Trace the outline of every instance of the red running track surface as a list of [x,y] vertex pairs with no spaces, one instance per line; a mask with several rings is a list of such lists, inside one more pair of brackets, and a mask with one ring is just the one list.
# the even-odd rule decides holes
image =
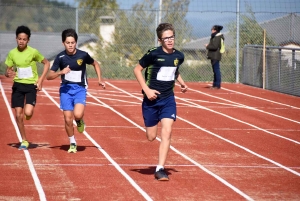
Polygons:
[[172,143],[165,168],[171,180],[166,183],[154,180],[154,172],[157,161],[160,136],[153,142],[148,142],[145,136],[141,107],[141,89],[136,81],[125,81],[107,80],[107,88],[104,90],[99,87],[96,80],[90,79],[85,114],[86,132],[80,134],[75,130],[75,135],[78,145],[78,153],[68,155],[69,140],[65,132],[62,112],[59,108],[59,80],[44,81],[44,90],[38,93],[37,105],[31,120],[25,122],[25,129],[31,145],[29,151],[19,151],[17,148],[21,139],[15,126],[14,111],[10,109],[11,80],[0,75],[1,83],[1,123],[0,176],[2,180],[0,184],[0,200],[200,200],[300,200],[300,98],[239,84],[223,84],[221,90],[210,90],[207,83],[188,83],[189,92],[181,94],[178,85],[175,90],[178,109],[177,119],[173,126]]

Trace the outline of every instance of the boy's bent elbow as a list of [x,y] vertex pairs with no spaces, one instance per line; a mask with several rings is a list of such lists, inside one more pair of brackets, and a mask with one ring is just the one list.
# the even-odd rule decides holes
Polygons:
[[134,75],[136,76],[138,72],[138,70],[136,66],[133,71]]
[[137,65],[134,69],[133,71],[135,75],[136,75],[142,72],[143,68],[139,65]]
[[53,73],[52,72],[48,72],[48,73],[46,77],[47,80],[53,80],[54,78],[53,77]]

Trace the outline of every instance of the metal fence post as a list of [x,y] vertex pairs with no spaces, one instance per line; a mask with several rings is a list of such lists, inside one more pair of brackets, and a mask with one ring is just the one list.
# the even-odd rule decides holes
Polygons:
[[236,35],[236,83],[239,83],[239,37],[240,39],[239,34],[239,30],[240,32],[239,27],[240,21],[239,17],[240,13],[240,9],[239,0],[237,0],[237,7],[236,20],[237,18],[236,23],[236,28],[237,26]]

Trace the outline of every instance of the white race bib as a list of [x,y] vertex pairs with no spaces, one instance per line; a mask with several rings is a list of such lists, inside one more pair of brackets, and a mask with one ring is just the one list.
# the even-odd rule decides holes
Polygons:
[[178,67],[161,67],[158,73],[157,74],[157,80],[162,81],[173,81],[175,79],[175,75],[176,69]]
[[81,82],[81,79],[82,71],[70,71],[69,73],[65,74],[65,79],[72,82]]
[[18,74],[18,78],[22,79],[31,78],[33,77],[32,67],[30,66],[28,67],[23,68],[17,67]]

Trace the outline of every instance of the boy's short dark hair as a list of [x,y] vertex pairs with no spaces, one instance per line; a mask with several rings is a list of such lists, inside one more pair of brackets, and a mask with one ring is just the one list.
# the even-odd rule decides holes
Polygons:
[[161,39],[163,32],[169,30],[173,31],[174,36],[175,34],[175,30],[172,24],[168,23],[163,23],[159,24],[156,30],[157,36],[160,40]]
[[28,35],[28,39],[29,39],[31,35],[31,31],[30,30],[27,26],[21,25],[22,26],[18,26],[16,30],[16,36],[17,38],[20,33],[26,33],[24,34]]
[[71,29],[67,29],[62,32],[62,42],[65,42],[66,38],[69,37],[73,37],[77,43],[78,36],[75,30],[70,28]]

